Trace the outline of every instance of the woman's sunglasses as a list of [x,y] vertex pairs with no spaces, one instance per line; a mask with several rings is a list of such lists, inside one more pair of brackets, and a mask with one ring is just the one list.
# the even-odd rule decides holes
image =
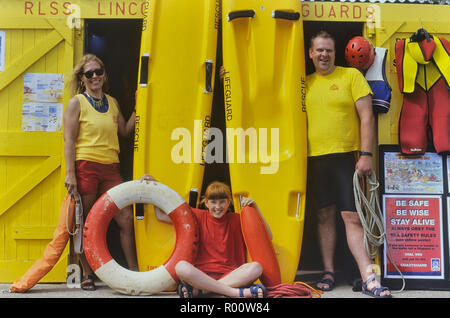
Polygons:
[[87,72],[83,73],[85,77],[89,79],[93,77],[94,73],[98,76],[100,76],[104,74],[104,69],[102,68],[98,68],[98,69],[86,71]]

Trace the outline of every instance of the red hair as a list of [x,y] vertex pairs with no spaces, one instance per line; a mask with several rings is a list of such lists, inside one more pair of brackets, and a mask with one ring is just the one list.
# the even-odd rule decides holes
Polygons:
[[217,181],[213,181],[215,182],[210,183],[206,189],[205,192],[203,199],[201,200],[201,204],[204,204],[207,200],[224,199],[228,199],[232,204],[232,198],[231,191],[230,187],[226,184],[222,182]]

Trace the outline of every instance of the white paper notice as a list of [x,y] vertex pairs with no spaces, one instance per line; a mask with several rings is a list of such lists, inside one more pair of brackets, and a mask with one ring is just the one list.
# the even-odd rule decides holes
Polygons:
[[64,74],[35,73],[26,73],[24,76],[24,86],[22,116],[22,131],[41,131],[50,132],[61,131],[62,127],[62,122],[64,83]]
[[51,103],[37,102],[35,103],[23,103],[22,116],[22,131],[35,131],[52,132],[61,131],[63,103]]
[[4,71],[5,69],[5,31],[0,31],[0,71]]

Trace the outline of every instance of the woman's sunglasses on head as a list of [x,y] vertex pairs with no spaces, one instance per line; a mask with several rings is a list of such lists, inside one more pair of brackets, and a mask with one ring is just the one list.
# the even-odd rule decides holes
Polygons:
[[93,77],[94,73],[98,76],[100,76],[104,74],[104,69],[102,68],[97,68],[99,69],[91,70],[87,71],[83,73],[85,77],[89,79]]

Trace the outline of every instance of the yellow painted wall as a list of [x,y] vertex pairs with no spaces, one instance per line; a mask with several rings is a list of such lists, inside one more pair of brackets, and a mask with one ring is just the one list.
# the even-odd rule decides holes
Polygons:
[[[83,19],[102,18],[142,18],[145,24],[147,17],[147,4],[145,0],[125,1],[84,0],[78,1],[49,1],[0,0],[0,31],[6,32],[5,53],[5,70],[0,73],[0,283],[12,282],[20,277],[42,253],[45,246],[50,240],[57,221],[61,203],[64,195],[64,164],[62,131],[52,132],[23,132],[22,127],[23,85],[24,73],[61,73],[65,75],[64,107],[70,97],[66,84],[74,65],[83,53]],[[322,2],[302,2],[302,12],[305,21],[345,21],[366,22],[363,33],[377,46],[389,48],[387,71],[388,79],[393,89],[392,105],[389,113],[378,116],[378,144],[396,144],[398,123],[402,97],[399,92],[393,63],[395,38],[408,37],[422,26],[432,34],[449,38],[450,28],[450,6],[415,4],[389,4]],[[47,282],[63,282],[66,278],[66,267],[68,260],[68,248],[59,263],[42,281]]]
[[[0,30],[5,32],[5,68],[0,74],[0,283],[10,283],[20,278],[33,263],[42,256],[43,250],[52,238],[59,214],[62,201],[66,191],[63,185],[65,174],[62,130],[54,132],[24,131],[22,127],[22,111],[24,99],[24,73],[54,73],[65,74],[63,102],[64,108],[71,96],[68,85],[74,65],[83,54],[83,27],[85,18],[142,18],[145,1],[127,1],[114,3],[110,1],[79,1],[75,4],[68,1],[32,1],[0,0]],[[64,282],[67,276],[66,269],[69,262],[69,247],[67,246],[60,260],[53,270],[43,278],[40,282]]]
[[[5,69],[0,75],[0,147],[0,282],[10,282],[20,277],[34,261],[42,256],[43,249],[52,237],[64,193],[62,178],[63,153],[62,149],[63,143],[62,132],[23,131],[22,126],[22,112],[25,73],[62,73],[68,78],[73,67],[74,38],[73,33],[60,18],[49,19],[37,17],[24,20],[9,18],[0,18],[0,30],[5,31]],[[59,281],[65,276],[67,255],[67,250],[60,262],[44,281]],[[67,102],[69,94],[64,94],[63,104]]]

